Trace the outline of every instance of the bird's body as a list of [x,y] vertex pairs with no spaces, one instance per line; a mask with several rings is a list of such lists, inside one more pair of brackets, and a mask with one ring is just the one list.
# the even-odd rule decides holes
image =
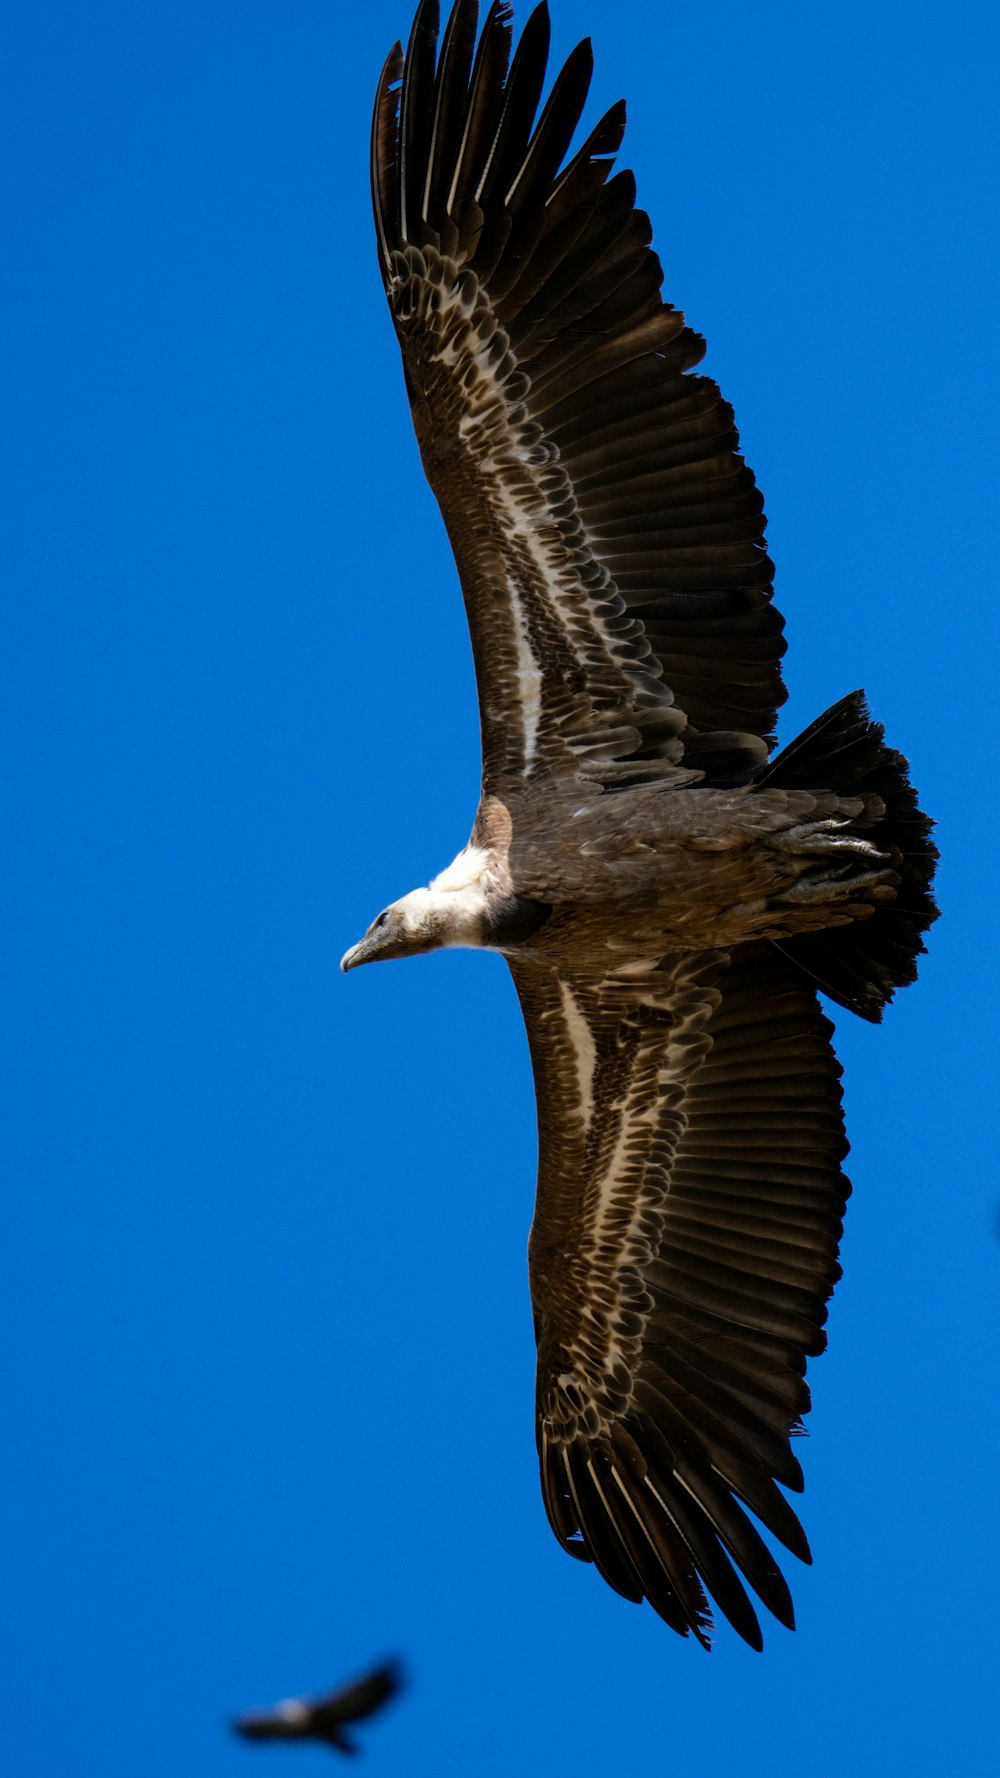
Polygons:
[[[609,949],[654,962],[668,952],[713,948],[764,938],[777,939],[848,922],[877,899],[894,900],[897,877],[874,846],[848,829],[861,800],[801,791],[681,790],[645,786],[619,793],[613,802],[598,797],[559,808],[550,795],[522,801],[514,811],[498,798],[483,799],[471,842],[428,888],[404,898],[408,911],[424,919],[434,947],[452,945],[488,948],[580,974],[606,972]],[[553,835],[571,824],[574,844],[553,848]]]
[[437,55],[437,6],[422,0],[404,65],[397,46],[382,75],[373,128],[373,188],[380,259],[422,455],[455,551],[472,635],[481,713],[484,791],[469,844],[434,881],[383,910],[343,967],[463,943],[506,955],[525,1014],[539,1108],[539,1190],[529,1258],[539,1355],[538,1440],[545,1505],[558,1538],[630,1599],[647,1598],[675,1629],[707,1639],[706,1587],[746,1640],[759,1647],[760,1629],[732,1562],[782,1621],[792,1622],[787,1588],[741,1501],[787,1546],[808,1560],[803,1532],[775,1483],[802,1486],[789,1440],[808,1404],[804,1357],[821,1349],[847,1187],[838,1073],[816,987],[871,1020],[916,970],[935,855],[901,755],[886,746],[859,693],[844,698],[772,760],[783,639],[771,596],[760,498],[715,383],[690,373],[703,345],[659,295],[660,271],[629,174],[609,177],[625,116],[616,106],[564,166],[589,79],[589,45],[577,46],[535,123],[548,46],[545,6],[532,14],[509,69],[510,5],[497,0],[477,45],[475,0],[458,0]]

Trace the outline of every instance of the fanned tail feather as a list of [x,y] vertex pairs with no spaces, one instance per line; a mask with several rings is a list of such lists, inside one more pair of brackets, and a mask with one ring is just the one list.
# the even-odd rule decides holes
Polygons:
[[871,719],[863,691],[852,692],[824,713],[757,775],[756,784],[793,789],[828,789],[844,795],[875,796],[884,806],[884,814],[864,826],[865,837],[889,855],[901,878],[896,900],[876,908],[870,918],[851,925],[783,940],[777,946],[831,999],[869,1021],[879,1022],[897,987],[907,986],[917,975],[917,958],[925,949],[922,935],[939,914],[931,888],[938,852],[930,836],[934,823],[921,812],[903,754],[885,744],[883,726]]

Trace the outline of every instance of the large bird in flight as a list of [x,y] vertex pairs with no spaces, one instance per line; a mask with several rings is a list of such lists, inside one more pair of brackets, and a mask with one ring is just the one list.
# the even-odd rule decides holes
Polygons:
[[715,382],[694,373],[704,342],[661,296],[661,270],[630,172],[612,172],[625,112],[616,104],[568,159],[593,65],[588,41],[574,49],[539,112],[550,32],[544,4],[532,13],[511,61],[511,5],[493,3],[478,41],[476,0],[457,0],[438,52],[438,5],[422,0],[405,53],[392,49],[378,86],[371,147],[377,247],[424,465],[455,552],[472,638],[481,714],[483,793],[469,843],[434,881],[386,907],[343,960],[344,969],[451,945],[489,946],[507,957],[526,1023],[537,1097],[540,1161],[529,1275],[538,1348],[537,1437],[545,1510],[563,1548],[596,1566],[613,1588],[708,1645],[709,1596],[751,1646],[762,1639],[741,1575],[778,1620],[794,1623],[789,1590],[749,1511],[788,1549],[808,1562],[808,1543],[783,1491],[803,1486],[790,1441],[809,1405],[805,1360],[821,1351],[847,1193],[839,1070],[817,992],[876,1022],[896,987],[912,982],[934,906],[929,889],[936,855],[901,757],[854,692],[772,758],[783,640],[763,538],[762,500]]

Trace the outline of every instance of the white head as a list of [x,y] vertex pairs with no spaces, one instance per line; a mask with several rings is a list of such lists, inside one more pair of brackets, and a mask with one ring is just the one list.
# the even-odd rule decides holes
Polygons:
[[418,954],[446,946],[480,946],[485,942],[487,930],[487,896],[481,881],[470,868],[456,869],[461,860],[457,860],[428,887],[415,889],[385,908],[370,925],[362,940],[345,954],[340,964],[344,972],[366,962]]

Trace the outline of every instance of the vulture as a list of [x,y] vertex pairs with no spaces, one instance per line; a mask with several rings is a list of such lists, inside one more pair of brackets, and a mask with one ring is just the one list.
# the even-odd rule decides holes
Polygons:
[[440,42],[436,0],[421,0],[406,48],[390,51],[377,88],[370,155],[377,250],[423,463],[453,547],[471,631],[481,720],[482,795],[468,844],[434,880],[386,906],[342,961],[343,969],[454,945],[491,948],[506,957],[524,1016],[537,1100],[539,1174],[528,1266],[537,1347],[536,1432],[544,1507],[557,1540],[630,1601],[646,1601],[676,1631],[709,1646],[715,1606],[753,1648],[763,1643],[750,1591],[787,1627],[795,1624],[788,1586],[758,1525],[805,1562],[810,1546],[784,1492],[804,1485],[791,1442],[809,1406],[805,1361],[821,1352],[847,1193],[840,1076],[819,994],[871,1022],[913,977],[935,909],[930,888],[937,855],[901,754],[887,745],[859,690],[842,698],[775,755],[784,622],[773,604],[761,496],[716,383],[696,372],[705,344],[661,294],[662,271],[630,172],[613,170],[626,115],[616,103],[571,154],[593,67],[589,40],[574,49],[542,102],[550,31],[546,5],[533,10],[512,56],[511,4],[494,0],[480,35],[476,0],[457,0]]
[[265,1712],[254,1712],[235,1719],[232,1726],[236,1734],[247,1740],[321,1741],[347,1755],[360,1751],[346,1727],[379,1712],[399,1691],[404,1680],[399,1662],[387,1660],[357,1680],[315,1699],[287,1699]]

